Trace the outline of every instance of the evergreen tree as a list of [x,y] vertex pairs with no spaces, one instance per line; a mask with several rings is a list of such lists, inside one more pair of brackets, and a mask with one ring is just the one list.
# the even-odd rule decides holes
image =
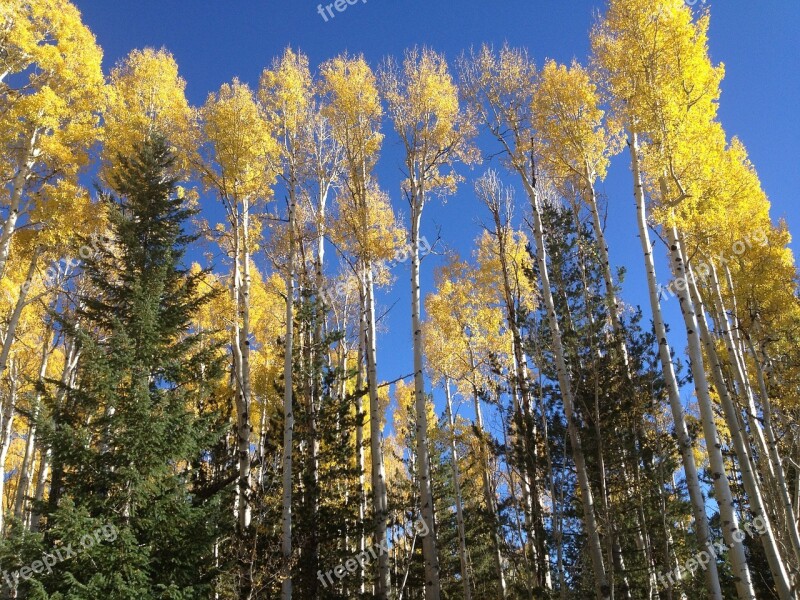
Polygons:
[[[54,467],[45,534],[49,548],[69,544],[80,551],[39,583],[32,597],[51,598],[182,599],[207,598],[214,573],[213,540],[218,535],[219,497],[202,489],[206,467],[204,457],[219,439],[209,407],[211,385],[222,373],[217,346],[202,343],[204,335],[191,330],[191,318],[211,297],[198,286],[205,272],[184,266],[186,247],[197,238],[185,230],[186,221],[196,212],[186,206],[174,175],[175,159],[164,138],[153,134],[131,157],[120,157],[119,168],[112,178],[113,194],[104,195],[102,202],[109,214],[110,238],[84,265],[89,289],[81,297],[76,320],[61,322],[82,348],[75,384],[66,389],[64,404],[53,407],[55,425],[52,440]],[[84,536],[95,531],[110,532],[100,543],[86,548]]]

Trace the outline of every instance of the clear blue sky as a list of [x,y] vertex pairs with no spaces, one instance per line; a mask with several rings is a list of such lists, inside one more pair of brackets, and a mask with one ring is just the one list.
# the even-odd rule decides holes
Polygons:
[[[135,47],[166,47],[174,54],[185,79],[190,102],[199,106],[209,92],[236,76],[256,86],[261,70],[288,45],[304,50],[314,65],[341,52],[363,53],[374,66],[386,55],[401,55],[406,47],[426,44],[454,59],[461,51],[486,42],[527,47],[538,64],[548,57],[564,62],[576,58],[585,62],[589,49],[588,33],[603,0],[369,0],[355,4],[326,22],[318,13],[315,0],[74,0],[104,50],[106,70]],[[800,6],[799,0],[714,0],[711,4],[710,46],[713,60],[727,65],[719,115],[727,132],[744,140],[773,204],[773,218],[786,217],[793,233],[800,236],[800,211],[797,197],[800,186],[798,109],[800,105]],[[613,262],[629,269],[623,296],[628,303],[647,305],[641,256],[638,249],[627,158],[616,159],[604,187],[611,208],[607,226]],[[396,284],[379,298],[385,309],[398,301],[387,316],[379,350],[380,377],[388,380],[411,372],[408,266],[395,267]],[[472,182],[486,167],[477,167],[456,195],[443,205],[431,204],[424,216],[423,234],[432,241],[439,226],[443,242],[469,256],[483,216],[472,191]],[[396,138],[388,130],[384,155],[377,171],[382,186],[390,192],[396,208],[408,215],[397,188],[400,180]],[[424,262],[423,293],[429,292],[436,256]],[[677,301],[667,302],[667,319],[679,327]],[[660,270],[661,283],[669,281],[663,259]]]

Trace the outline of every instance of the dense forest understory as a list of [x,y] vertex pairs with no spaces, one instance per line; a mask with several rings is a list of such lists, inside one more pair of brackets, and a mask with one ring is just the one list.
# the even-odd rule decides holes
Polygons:
[[[723,68],[708,52],[709,11],[674,0],[608,0],[591,33],[591,57],[583,64],[535,63],[524,48],[483,46],[451,58],[422,46],[374,65],[358,55],[342,54],[313,67],[304,52],[290,47],[265,68],[256,86],[234,79],[192,107],[174,57],[165,49],[136,49],[104,74],[100,47],[70,0],[1,0],[0,31],[0,598],[40,600],[466,599],[789,600],[800,598],[800,294],[788,227],[770,215],[770,203],[741,140],[727,135],[717,115]],[[624,213],[636,216],[634,259],[646,275],[645,306],[624,302],[625,270],[612,264],[606,222]],[[428,206],[454,198],[483,225],[467,256],[431,235]],[[410,315],[409,345],[386,344],[381,294],[398,276],[410,277],[410,296],[396,309]],[[629,164],[629,196],[605,198],[601,186],[616,155]],[[388,146],[401,157],[402,186],[390,190],[378,179],[377,164]],[[405,352],[414,372],[379,378],[379,359]],[[679,305],[682,318],[668,323],[663,309]]]

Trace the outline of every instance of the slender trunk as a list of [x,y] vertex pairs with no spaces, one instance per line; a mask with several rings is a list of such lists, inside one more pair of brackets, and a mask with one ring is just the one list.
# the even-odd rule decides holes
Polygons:
[[[712,544],[704,500],[699,481],[693,450],[693,442],[688,433],[670,348],[658,293],[658,287],[652,250],[647,221],[646,209],[638,154],[639,150],[637,134],[631,131],[629,144],[638,230],[646,274],[654,329],[659,348],[659,356],[665,385],[667,389],[675,430],[676,443],[681,454],[687,488],[695,519],[695,528],[699,550],[706,550]],[[706,588],[709,600],[722,600],[722,595],[716,561],[711,561],[704,572]]]
[[461,570],[461,575],[464,591],[464,600],[471,600],[472,596],[470,579],[467,562],[466,540],[464,522],[461,488],[461,480],[456,439],[455,422],[452,410],[452,402],[449,376],[445,378],[446,408],[450,429],[450,441],[456,511],[457,526],[459,538],[459,555]]
[[4,277],[6,265],[9,257],[11,244],[20,212],[22,198],[26,183],[31,174],[36,161],[36,147],[41,130],[37,128],[32,133],[26,144],[20,152],[19,168],[11,183],[11,192],[8,207],[8,214],[0,230],[0,278]]
[[241,323],[241,301],[240,297],[242,292],[241,271],[242,250],[241,245],[241,236],[237,216],[233,219],[234,231],[234,259],[231,287],[234,315],[233,330],[231,334],[231,344],[233,360],[233,383],[236,400],[236,446],[238,465],[238,477],[236,491],[236,501],[234,508],[238,528],[241,534],[247,530],[250,524],[250,504],[249,500],[250,480],[249,425],[249,409],[244,387]]
[[[363,368],[365,353],[366,341],[366,291],[362,280],[359,309],[358,340],[355,407],[356,413],[356,452],[358,472],[359,533],[359,553],[365,552],[366,546],[365,522],[366,514],[365,469],[364,434],[364,410],[363,405],[364,391],[364,372]],[[359,565],[360,591],[362,595],[366,593],[366,582],[364,566],[360,561]],[[343,372],[346,372],[346,352],[342,361],[344,365]]]
[[423,367],[423,351],[421,323],[420,278],[420,260],[419,249],[421,216],[423,199],[421,190],[417,190],[417,197],[411,200],[411,302],[414,375],[416,417],[416,437],[420,494],[420,505],[422,518],[431,534],[424,536],[422,541],[425,570],[425,600],[440,600],[439,563],[435,531],[433,499],[428,442],[428,426]]
[[289,252],[286,279],[286,288],[284,370],[284,407],[283,458],[282,489],[282,537],[281,545],[284,569],[281,592],[281,600],[291,600],[292,596],[292,486],[294,418],[293,409],[293,361],[294,327],[295,265],[295,187],[290,184],[289,217]]
[[[760,537],[779,596],[783,600],[791,600],[793,596],[790,582],[785,563],[782,559],[763,500],[759,483],[754,470],[754,461],[745,441],[746,434],[739,425],[740,418],[729,393],[727,383],[724,378],[714,342],[710,334],[703,304],[695,284],[691,270],[687,265],[682,252],[680,239],[676,227],[670,227],[669,236],[674,266],[677,274],[687,282],[688,290],[678,292],[687,325],[690,355],[693,365],[693,374],[696,378],[695,370],[705,369],[701,348],[701,341],[697,334],[698,326],[706,352],[713,379],[722,404],[723,410],[739,464],[741,475],[750,505],[751,512],[762,520],[763,525]],[[706,387],[697,392],[699,401],[711,403],[707,380],[703,371],[702,376],[694,382]],[[737,557],[734,548],[733,559]],[[697,362],[697,368],[694,367],[695,358]],[[745,551],[742,545],[742,557]]]
[[[744,548],[741,540],[737,541],[739,533],[739,524],[721,449],[722,445],[718,435],[709,389],[698,331],[697,318],[685,284],[686,277],[676,240],[671,240],[674,273],[677,281],[685,283],[676,286],[686,329],[690,366],[701,417],[717,502],[720,508],[721,524],[725,540],[729,544],[731,561],[736,582],[737,593],[740,600],[753,600],[755,596]],[[736,433],[733,429],[730,434],[735,437]]]
[[[37,475],[33,507],[42,502],[45,492],[49,469],[52,457],[52,452],[49,447],[40,451],[39,469]],[[39,528],[39,513],[32,508],[27,516],[27,526],[31,532],[36,532]]]
[[252,477],[251,472],[252,464],[250,452],[250,445],[252,434],[250,415],[252,403],[250,347],[250,336],[251,332],[250,317],[251,276],[250,269],[250,238],[249,233],[250,211],[249,201],[246,197],[243,202],[242,216],[241,263],[242,276],[240,280],[241,292],[239,296],[241,320],[238,342],[241,354],[241,413],[239,427],[240,478],[241,492],[240,498],[243,504],[240,508],[240,524],[243,532],[249,529],[251,520],[251,487]]
[[[488,451],[485,439],[485,432],[479,395],[477,388],[473,386],[473,393],[475,416],[475,424],[479,438],[479,449],[481,464],[483,490],[486,507],[490,517],[492,530],[493,557],[497,578],[497,600],[504,600],[507,596],[507,586],[503,566],[501,550],[501,541],[499,531],[500,525],[497,513],[497,505],[496,498],[492,489]],[[475,369],[474,361],[471,368]]]
[[[772,421],[773,421],[772,408],[767,389],[761,360],[757,354],[750,338],[746,335],[745,340],[755,365],[762,401],[764,420],[764,426],[773,463],[780,466],[776,471],[777,484],[781,497],[781,501],[786,517],[786,529],[792,543],[797,563],[800,566],[800,543],[798,529],[797,513],[793,505],[778,448],[778,442],[774,432]],[[797,476],[797,485],[800,485],[800,472]],[[800,493],[797,498],[800,502]]]
[[17,397],[18,375],[14,372],[16,369],[12,363],[10,382],[10,392],[3,411],[0,423],[0,532],[0,536],[3,534],[5,526],[5,511],[2,505],[5,491],[6,471],[5,466],[10,446],[12,439],[13,427]]
[[0,353],[0,380],[3,377],[8,364],[10,353],[13,345],[15,341],[16,331],[18,325],[23,311],[28,302],[27,297],[30,288],[36,271],[36,266],[40,252],[38,246],[34,251],[30,261],[25,281],[21,287],[18,296],[14,309],[9,319],[8,325],[5,332]]
[[21,466],[14,506],[14,514],[17,519],[23,519],[29,490],[33,473],[33,466],[36,447],[37,423],[39,415],[42,393],[50,352],[51,329],[49,325],[45,332],[36,390],[30,410],[31,417],[25,447],[23,462]]
[[[52,429],[57,433],[62,426],[60,421],[62,412],[65,411],[65,402],[68,389],[74,389],[80,350],[76,341],[77,331],[75,336],[69,335],[65,350],[65,357],[60,384],[57,389],[54,405]],[[52,513],[57,509],[62,491],[63,463],[59,454],[53,451],[53,447],[49,446],[48,451],[51,467],[51,480],[48,501],[48,512]],[[31,530],[36,531],[39,525],[39,512],[34,508],[31,518],[32,523]],[[43,496],[44,489],[37,486],[37,500],[41,491]],[[40,467],[40,484],[43,480],[41,476],[42,470]]]
[[[727,320],[725,307],[716,271],[712,264],[711,273],[711,280],[720,314],[718,327],[722,332],[730,358],[731,365],[738,384],[743,393],[747,394],[751,428],[756,427],[756,439],[759,443],[759,452],[762,460],[769,460],[771,478],[778,495],[779,513],[782,517],[783,527],[792,547],[796,565],[800,566],[800,534],[796,525],[796,519],[773,426],[772,409],[760,362],[749,339],[744,340],[754,362],[758,384],[763,416],[763,430],[756,413],[754,395],[746,369],[745,359],[739,351],[740,347]],[[699,290],[694,292],[699,296]]]
[[[371,265],[365,265],[366,319],[366,352],[367,374],[370,402],[370,420],[371,474],[373,494],[374,530],[374,544],[380,546],[386,538],[387,532],[388,504],[382,443],[381,416],[379,404],[377,381],[376,328],[374,285]],[[378,557],[378,570],[375,595],[380,600],[387,600],[391,595],[391,585],[388,555],[382,551]]]
[[595,579],[595,592],[598,600],[609,599],[610,589],[604,562],[592,491],[589,480],[577,418],[574,412],[574,400],[571,381],[567,368],[559,324],[555,309],[553,294],[550,282],[541,212],[535,178],[529,180],[523,175],[523,179],[530,199],[533,216],[534,234],[542,293],[551,333],[551,338],[558,376],[559,389],[562,397],[569,436],[580,489],[589,548]]

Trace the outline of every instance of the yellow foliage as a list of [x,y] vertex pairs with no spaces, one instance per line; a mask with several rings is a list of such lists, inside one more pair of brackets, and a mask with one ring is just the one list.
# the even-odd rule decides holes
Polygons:
[[10,171],[20,163],[19,148],[30,149],[36,163],[45,166],[46,170],[72,175],[87,162],[89,149],[99,136],[99,114],[102,110],[104,81],[101,69],[102,53],[93,35],[83,23],[76,7],[66,0],[8,0],[0,14],[0,46],[3,58],[0,74],[0,148],[3,153],[2,172],[4,180],[11,180]]
[[178,67],[172,55],[165,49],[146,48],[142,50],[134,50],[111,71],[108,95],[108,106],[105,116],[105,143],[104,154],[107,167],[106,180],[112,171],[118,156],[132,156],[137,145],[141,145],[148,136],[157,133],[164,136],[174,148],[178,166],[184,173],[188,171],[193,148],[192,129],[192,111],[185,96],[186,82],[178,75]]
[[542,146],[542,154],[548,173],[559,180],[566,179],[593,185],[595,178],[605,178],[610,156],[621,150],[621,139],[617,126],[606,122],[604,111],[599,108],[600,100],[598,92],[587,71],[575,61],[569,68],[551,61],[546,62],[539,75],[533,95],[532,113],[538,139]]
[[468,143],[475,134],[475,124],[462,109],[459,102],[459,90],[451,76],[444,56],[428,49],[406,51],[402,66],[389,59],[381,74],[381,87],[389,108],[389,115],[404,146],[407,175],[404,187],[406,193],[422,202],[428,194],[445,196],[454,193],[460,177],[451,167],[458,161],[470,164],[478,160],[477,150]]
[[207,186],[216,189],[219,195],[230,203],[245,200],[267,199],[271,197],[271,187],[275,177],[273,168],[279,149],[268,121],[256,103],[253,93],[248,86],[235,79],[231,84],[223,84],[217,94],[210,94],[200,113],[205,145],[203,178]]

